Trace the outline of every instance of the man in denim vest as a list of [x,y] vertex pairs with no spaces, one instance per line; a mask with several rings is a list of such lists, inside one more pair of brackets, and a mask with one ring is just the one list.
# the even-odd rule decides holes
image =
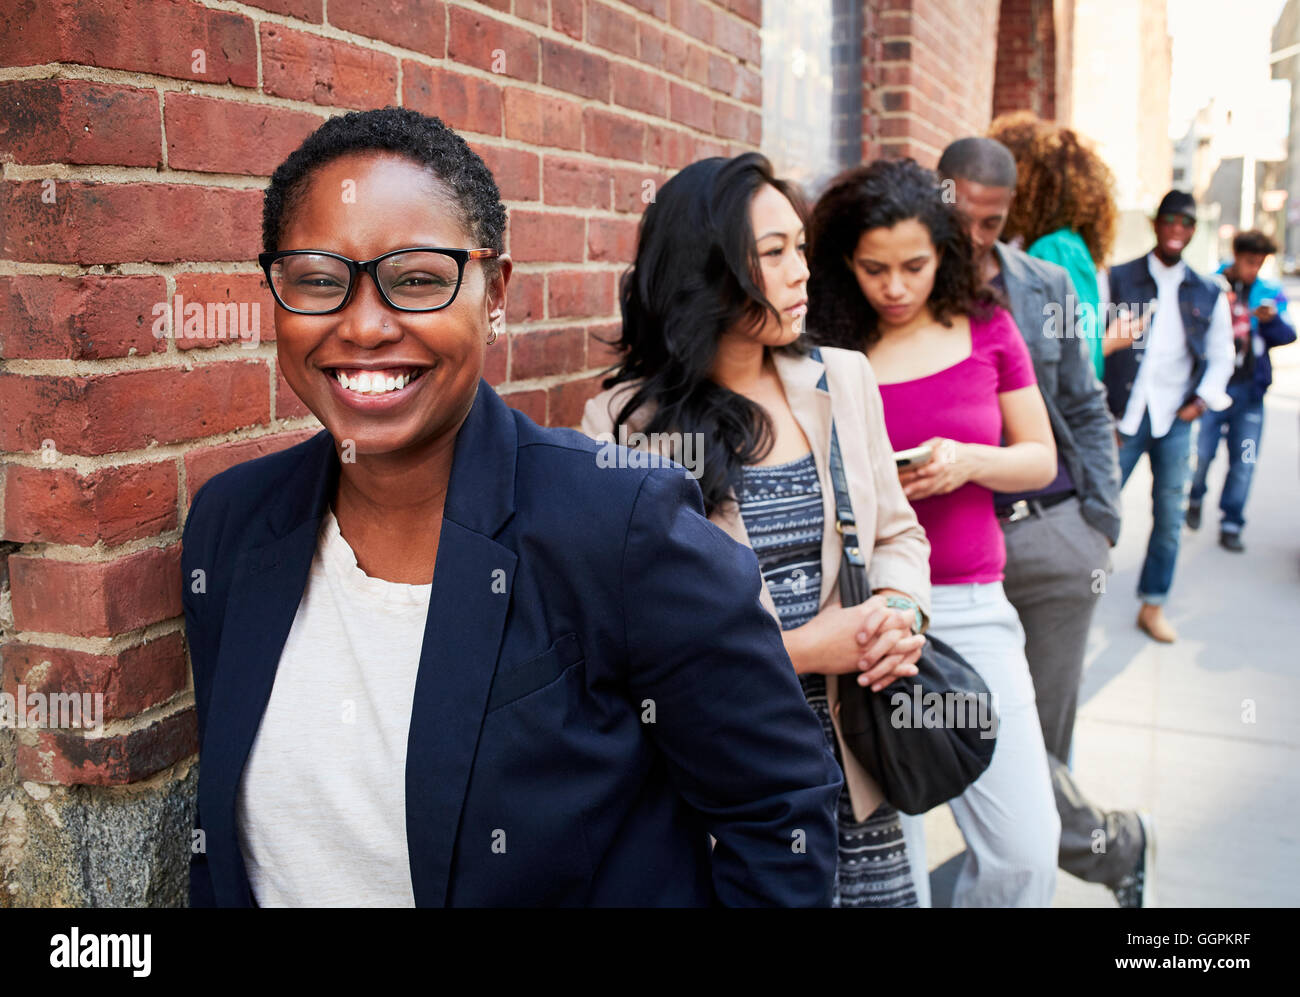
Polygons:
[[1116,314],[1107,329],[1103,347],[1108,405],[1117,422],[1122,482],[1126,483],[1143,452],[1149,455],[1153,478],[1153,527],[1137,590],[1142,605],[1136,622],[1152,639],[1172,643],[1178,634],[1163,612],[1172,582],[1178,552],[1197,419],[1209,409],[1220,410],[1232,403],[1224,391],[1234,368],[1234,350],[1228,302],[1215,279],[1198,274],[1180,258],[1194,232],[1196,205],[1191,195],[1173,189],[1162,199],[1153,222],[1157,246],[1147,255],[1111,268],[1110,295]]

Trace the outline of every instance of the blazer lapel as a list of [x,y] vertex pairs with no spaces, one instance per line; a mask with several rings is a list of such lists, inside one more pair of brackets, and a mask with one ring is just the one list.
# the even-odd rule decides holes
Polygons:
[[[837,583],[841,553],[839,535],[832,526],[836,522],[835,500],[828,467],[832,414],[832,401],[828,387],[824,362],[812,356],[787,354],[773,350],[773,360],[795,419],[809,441],[822,492],[824,522],[829,526],[823,532],[819,606],[825,607]],[[845,427],[840,432],[859,432],[859,428]]]
[[517,555],[493,539],[513,513],[517,438],[513,413],[485,382],[480,382],[476,400],[457,438],[412,709],[405,774],[407,845],[416,905],[442,906],[447,904],[460,819],[510,605]]

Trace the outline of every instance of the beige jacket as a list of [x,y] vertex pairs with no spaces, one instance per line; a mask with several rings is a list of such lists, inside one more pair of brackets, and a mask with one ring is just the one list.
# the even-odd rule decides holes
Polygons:
[[[809,440],[823,495],[824,528],[821,561],[820,609],[840,606],[838,587],[842,542],[837,529],[834,491],[829,470],[832,415],[837,428],[851,503],[862,540],[871,588],[894,588],[915,598],[928,622],[930,613],[929,542],[901,488],[888,439],[879,389],[866,357],[858,352],[821,346],[823,361],[773,352],[773,359],[794,417]],[[837,683],[828,677],[827,694],[856,820],[864,820],[884,799],[878,786],[846,748],[839,729]],[[616,434],[614,419],[634,385],[623,384],[607,390],[587,402],[581,428],[587,435]],[[725,502],[709,518],[736,541],[752,547],[737,505]],[[643,429],[651,413],[642,408],[629,419],[628,433]],[[765,583],[761,592],[761,602],[775,618],[776,606]],[[874,534],[874,546],[865,543]]]

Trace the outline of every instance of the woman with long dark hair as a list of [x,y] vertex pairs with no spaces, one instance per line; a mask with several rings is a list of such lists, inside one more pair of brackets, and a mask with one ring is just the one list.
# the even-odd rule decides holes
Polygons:
[[948,642],[978,670],[995,696],[999,720],[997,749],[987,772],[950,805],[969,847],[954,893],[955,906],[1047,906],[1055,883],[1059,827],[1020,623],[1002,588],[1005,549],[991,493],[1043,487],[1056,473],[1055,445],[1027,349],[1009,314],[979,287],[970,241],[934,174],[910,160],[880,161],[837,177],[816,204],[811,225],[810,330],[819,343],[866,353],[879,379],[889,437],[895,450],[918,450],[899,477],[929,538],[934,635]]
[[[622,358],[599,396],[588,402],[582,428],[591,435],[642,441],[699,439],[704,457],[692,470],[698,477],[708,518],[755,551],[763,576],[762,602],[779,621],[794,669],[847,778],[839,806],[839,859],[833,904],[847,907],[916,905],[921,884],[912,871],[898,815],[838,738],[836,676],[855,673],[861,685],[877,691],[896,677],[915,674],[928,612],[927,543],[895,475],[878,392],[870,366],[860,353],[830,348],[811,354],[800,340],[807,304],[803,206],[796,189],[773,176],[768,160],[752,152],[732,159],[711,158],[686,167],[663,187],[643,217],[634,266],[622,283]],[[874,597],[861,605],[841,607],[837,582],[841,551],[829,465],[832,423],[837,434]]]

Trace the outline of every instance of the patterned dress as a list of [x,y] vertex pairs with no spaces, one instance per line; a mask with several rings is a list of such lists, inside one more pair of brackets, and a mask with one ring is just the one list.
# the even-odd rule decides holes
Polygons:
[[[811,453],[790,462],[777,465],[743,467],[740,501],[741,514],[766,584],[773,597],[783,631],[808,623],[819,611],[823,520],[821,489]],[[863,822],[855,822],[847,786],[838,800],[838,863],[832,905],[836,907],[916,907],[917,899],[898,812],[885,802]],[[830,717],[824,675],[812,673],[799,676],[804,693],[841,765],[842,760]]]

